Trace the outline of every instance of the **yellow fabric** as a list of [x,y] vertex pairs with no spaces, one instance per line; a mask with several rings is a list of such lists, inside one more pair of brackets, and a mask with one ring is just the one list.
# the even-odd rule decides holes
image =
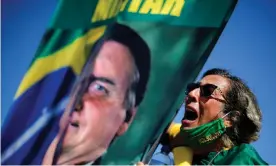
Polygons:
[[[177,165],[183,166],[187,166],[192,164],[193,153],[191,148],[182,146],[183,147],[175,147],[172,152],[173,152],[174,158],[174,164]],[[172,124],[168,130],[168,135],[169,133],[170,138],[174,138],[180,131],[181,124]]]
[[181,124],[176,123],[174,124],[173,124],[169,127],[168,132],[168,133],[170,136],[171,137],[175,137],[180,131]]
[[192,163],[193,155],[192,150],[191,148],[182,146],[183,147],[177,147],[173,149],[174,161],[175,165],[184,166],[190,166]]
[[85,49],[84,45],[87,44],[92,44],[96,42],[103,34],[106,28],[106,26],[100,26],[102,27],[95,28],[91,30],[85,35],[77,39],[69,45],[56,52],[49,56],[37,59],[25,75],[16,93],[15,98],[15,99],[19,97],[21,95],[28,89],[47,75],[61,68],[66,66],[71,67],[76,74],[80,74],[82,68],[85,63]]

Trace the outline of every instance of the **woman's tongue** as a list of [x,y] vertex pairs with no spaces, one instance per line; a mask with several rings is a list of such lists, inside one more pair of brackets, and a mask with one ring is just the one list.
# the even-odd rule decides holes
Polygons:
[[196,112],[188,110],[186,110],[185,115],[182,121],[183,128],[184,127],[188,127],[196,120],[198,116]]

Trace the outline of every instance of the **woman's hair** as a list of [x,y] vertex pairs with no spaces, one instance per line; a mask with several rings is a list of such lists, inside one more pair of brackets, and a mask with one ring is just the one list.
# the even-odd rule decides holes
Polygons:
[[224,108],[224,114],[230,112],[227,117],[231,122],[232,126],[227,128],[226,133],[222,138],[224,145],[228,147],[233,145],[237,145],[243,143],[249,143],[255,141],[259,138],[259,134],[261,129],[261,125],[262,115],[255,96],[243,80],[236,76],[232,75],[228,70],[215,68],[210,70],[209,70],[204,73],[203,77],[210,75],[218,75],[227,79],[228,79],[230,85],[225,95],[227,102]]

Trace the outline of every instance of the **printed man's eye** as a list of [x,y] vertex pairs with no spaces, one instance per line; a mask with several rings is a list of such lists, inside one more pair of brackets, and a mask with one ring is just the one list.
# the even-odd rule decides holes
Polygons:
[[108,90],[102,85],[98,83],[92,83],[89,88],[89,93],[93,95],[106,95],[108,94]]

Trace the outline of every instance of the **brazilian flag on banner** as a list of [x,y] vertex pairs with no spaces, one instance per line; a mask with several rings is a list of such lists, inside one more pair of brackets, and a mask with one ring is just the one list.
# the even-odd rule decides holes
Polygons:
[[2,164],[16,165],[21,164],[41,164],[47,150],[59,130],[59,121],[69,98],[72,87],[77,77],[82,74],[83,68],[89,57],[91,51],[98,39],[102,39],[109,26],[115,22],[126,25],[138,33],[150,48],[151,60],[150,76],[144,98],[131,125],[125,134],[115,139],[102,157],[99,164],[132,164],[142,160],[154,142],[171,121],[176,113],[177,108],[181,105],[184,95],[184,89],[187,83],[192,81],[196,78],[210,54],[230,17],[238,0],[123,0],[60,0],[53,18],[38,47],[36,54],[15,95],[14,102],[2,128],[1,144]]

